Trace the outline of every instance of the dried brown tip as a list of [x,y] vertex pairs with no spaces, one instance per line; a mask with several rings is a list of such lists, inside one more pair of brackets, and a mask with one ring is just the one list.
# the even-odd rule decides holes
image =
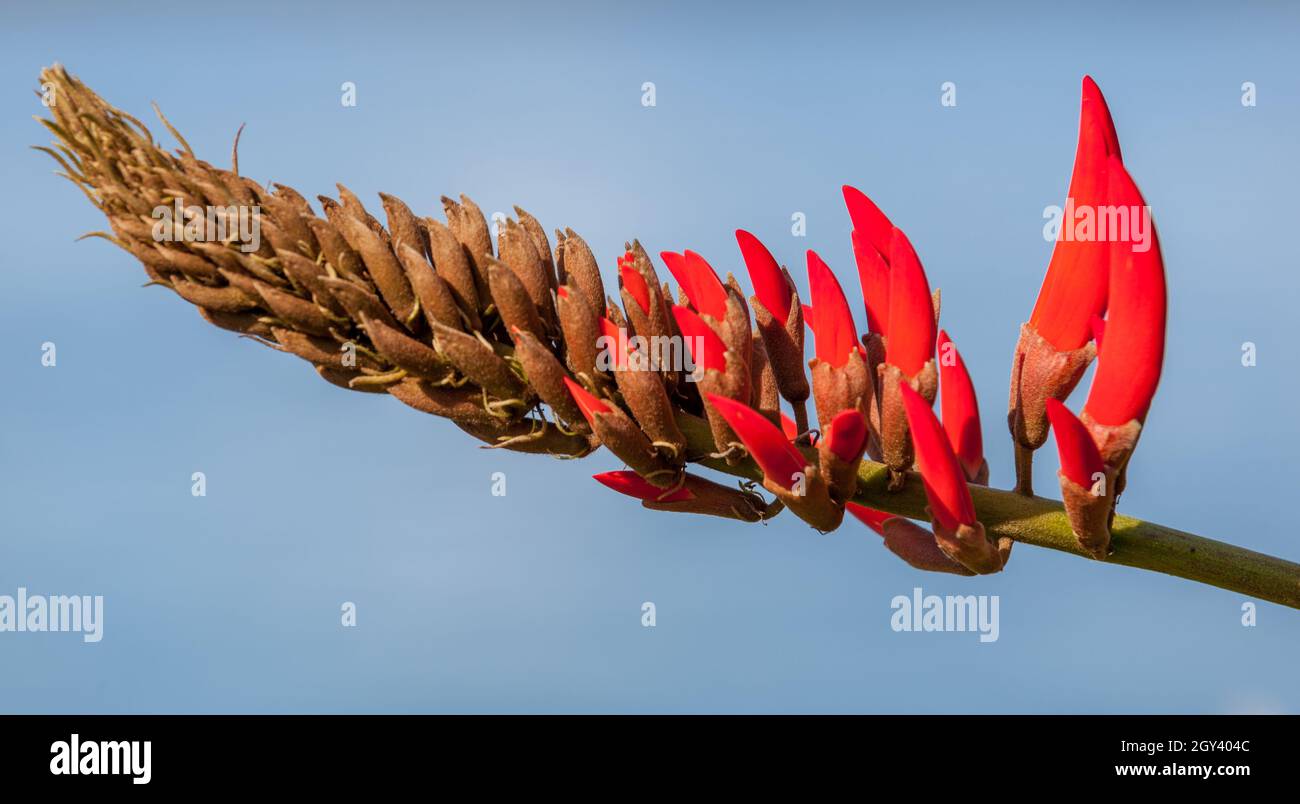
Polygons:
[[508,332],[523,331],[543,339],[547,337],[547,330],[530,295],[517,275],[506,265],[495,260],[490,260],[487,267],[490,292]]
[[[772,518],[784,507],[780,502],[766,502],[760,494],[740,488],[725,486],[690,473],[685,473],[681,489],[691,495],[685,499],[674,499],[670,501],[642,500],[643,507],[653,510],[707,515],[747,522],[757,522]],[[670,489],[664,496],[671,499],[676,493]]]
[[537,219],[517,205],[513,207],[520,226],[527,232],[543,264],[552,291],[558,287],[554,262],[549,241],[544,229]]
[[600,442],[635,472],[649,482],[661,488],[673,488],[679,483],[682,471],[680,466],[668,461],[652,443],[648,437],[620,407],[611,402],[606,404],[607,411],[595,412],[588,421]]
[[914,377],[908,377],[897,367],[888,363],[881,364],[879,370],[881,394],[880,399],[880,442],[883,461],[890,469],[889,489],[901,488],[907,471],[912,468],[914,457],[907,417],[899,384],[905,382],[932,405],[937,394],[938,378],[935,362],[931,358]]
[[449,287],[471,330],[482,329],[481,314],[489,296],[481,296],[475,269],[464,247],[447,226],[431,218],[422,218],[420,222],[428,241],[430,254],[436,273]]
[[1045,408],[1047,399],[1052,398],[1062,401],[1069,396],[1096,355],[1095,345],[1090,343],[1079,349],[1061,352],[1040,336],[1031,324],[1022,324],[1013,362],[1008,409],[1008,423],[1014,439],[1021,446],[1029,450],[1036,450],[1045,442],[1050,431]]
[[361,220],[352,216],[340,215],[335,222],[346,241],[360,256],[381,297],[396,318],[404,327],[409,325],[417,312],[414,293],[406,276],[388,243]]
[[464,324],[461,310],[449,285],[436,274],[432,265],[415,249],[405,243],[398,243],[397,248],[397,255],[415,294],[425,318],[430,327],[436,323],[455,329],[462,329]]
[[479,296],[482,300],[489,298],[486,275],[486,259],[493,255],[492,240],[487,222],[480,208],[465,195],[461,195],[461,204],[445,196],[442,199],[447,220],[447,226],[466,251],[475,274]]
[[[806,401],[811,390],[805,371],[804,354],[804,325],[801,305],[797,293],[792,293],[790,313],[786,321],[779,322],[755,296],[750,298],[750,305],[754,312],[756,327],[763,340],[768,359],[771,364],[781,396],[796,405]],[[785,272],[788,281],[789,274]]]
[[1110,522],[1113,515],[1116,491],[1115,484],[1116,472],[1108,469],[1104,476],[1093,489],[1084,488],[1058,471],[1063,502],[1072,530],[1082,549],[1094,558],[1104,560],[1110,552]]
[[[626,356],[624,367],[613,372],[618,389],[631,411],[633,418],[650,439],[657,450],[668,460],[677,465],[684,463],[686,441],[675,420],[673,409],[666,391],[662,375],[651,367],[649,357],[633,352]],[[616,343],[610,345],[611,350],[619,348]]]
[[568,375],[552,351],[548,348],[533,334],[525,331],[512,332],[516,349],[515,353],[523,369],[527,382],[545,404],[550,406],[559,418],[563,420],[569,429],[578,432],[588,432],[590,429],[579,408],[565,385],[564,380]]
[[535,419],[526,419],[521,421],[483,425],[467,422],[455,422],[459,428],[491,447],[532,454],[541,454],[569,458],[582,458],[595,448],[589,438],[579,434],[564,432],[551,423]]
[[388,220],[388,229],[391,234],[394,251],[400,250],[400,245],[404,244],[413,248],[420,254],[427,257],[429,250],[424,228],[420,224],[418,218],[402,200],[394,196],[380,192],[380,197]]
[[484,389],[488,394],[503,400],[521,400],[526,388],[510,368],[508,363],[487,344],[478,338],[440,325],[434,325],[434,344],[437,351],[474,384]]
[[[528,294],[543,321],[555,322],[552,276],[527,231],[513,220],[507,219],[504,225],[498,226],[498,259],[512,271]],[[485,261],[484,267],[488,270],[490,286],[490,261]]]
[[566,361],[570,371],[577,377],[585,377],[588,383],[596,383],[603,374],[598,367],[599,350],[597,344],[602,333],[597,312],[586,303],[585,299],[569,285],[567,292],[557,298],[560,325],[566,350]]
[[835,503],[831,498],[826,480],[815,465],[810,464],[805,467],[804,476],[794,487],[788,489],[773,481],[765,478],[763,482],[764,487],[775,496],[798,517],[819,531],[829,532],[838,528],[842,522],[845,510],[843,505]]
[[433,380],[445,379],[451,372],[451,368],[446,360],[434,349],[377,320],[366,318],[362,322],[377,352],[396,366],[407,371],[412,376]]
[[989,540],[982,525],[977,522],[972,525],[961,524],[954,530],[949,530],[934,520],[932,524],[936,542],[942,551],[951,558],[975,574],[989,574],[1001,571],[1009,557],[1012,542],[1009,538],[1000,537],[996,545]]
[[587,243],[571,229],[566,229],[564,233],[557,232],[556,258],[560,285],[567,285],[578,290],[593,310],[600,311],[605,305],[605,292],[597,260]]

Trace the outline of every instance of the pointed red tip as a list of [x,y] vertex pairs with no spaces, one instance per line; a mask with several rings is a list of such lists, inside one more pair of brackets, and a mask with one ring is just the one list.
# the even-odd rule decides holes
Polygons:
[[885,522],[897,516],[849,501],[846,505],[846,511],[877,533],[883,535],[883,526]]
[[890,243],[890,281],[888,327],[886,349],[886,361],[902,370],[907,376],[914,376],[934,354],[936,331],[933,301],[925,272],[910,242],[902,231],[894,228]]
[[880,254],[888,256],[889,251],[890,233],[893,227],[890,221],[874,202],[858,189],[846,184],[842,186],[842,192],[854,230],[861,232]]
[[594,424],[594,416],[599,413],[609,413],[610,409],[605,403],[568,377],[564,377],[564,382],[579,409],[589,424]]
[[889,299],[889,266],[885,258],[865,236],[855,229],[851,236],[856,263],[866,311],[869,332],[884,334],[887,330]]
[[793,487],[796,475],[803,472],[806,464],[804,457],[774,424],[761,414],[744,404],[716,394],[707,394],[708,399],[744,444],[767,478],[787,489]]
[[840,460],[849,463],[859,459],[866,447],[867,433],[867,420],[857,409],[847,409],[834,416],[827,434],[829,448]]
[[689,282],[686,286],[687,297],[698,312],[708,315],[721,322],[726,316],[728,294],[714,270],[701,255],[688,249],[684,254],[685,268],[689,276]]
[[783,324],[788,320],[793,292],[775,258],[756,236],[746,231],[738,229],[735,234],[740,249],[757,298],[778,321]]
[[1130,209],[1130,217],[1139,217],[1147,234],[1145,245],[1137,238],[1114,239],[1110,243],[1110,296],[1105,327],[1105,358],[1099,360],[1085,409],[1096,422],[1106,425],[1120,425],[1145,416],[1158,385],[1162,368],[1165,339],[1167,298],[1162,257],[1153,222],[1137,186],[1117,158],[1112,157],[1108,166],[1112,204]]
[[632,260],[620,262],[619,273],[624,288],[628,290],[629,294],[640,308],[642,312],[648,314],[650,306],[650,294],[647,282],[640,272],[635,267]]
[[672,312],[689,351],[694,364],[702,366],[706,370],[726,371],[725,344],[709,325],[705,322],[692,310],[683,306],[673,305]]
[[1057,442],[1062,474],[1084,489],[1091,489],[1099,474],[1104,475],[1104,463],[1098,448],[1086,426],[1064,404],[1053,398],[1047,398],[1046,411]]
[[960,354],[945,331],[940,330],[938,336],[938,357],[940,381],[942,423],[948,439],[968,478],[973,478],[983,465],[982,438],[977,400],[972,380]]
[[610,489],[641,500],[661,502],[674,502],[692,499],[695,495],[684,487],[665,495],[665,489],[658,488],[632,471],[620,470],[593,475],[593,478]]
[[1090,76],[1085,75],[1082,81],[1081,96],[1081,118],[1091,118],[1095,120],[1096,129],[1105,147],[1105,155],[1122,159],[1122,155],[1116,129],[1107,103],[1097,83]]
[[810,319],[814,336],[816,358],[834,367],[842,367],[847,361],[851,352],[859,347],[851,312],[841,287],[831,270],[814,251],[808,250],[807,255],[808,273],[813,310]]
[[562,299],[568,299],[569,295],[568,291],[567,286],[560,285],[557,289],[557,296]]
[[600,317],[598,321],[601,331],[601,335],[609,339],[607,347],[612,358],[613,365],[618,371],[627,367],[627,341],[621,338],[620,328],[606,317]]
[[962,524],[970,525],[976,522],[974,507],[962,469],[941,425],[924,398],[904,382],[900,386],[916,455],[916,465],[921,474],[932,514],[939,525],[951,530]]

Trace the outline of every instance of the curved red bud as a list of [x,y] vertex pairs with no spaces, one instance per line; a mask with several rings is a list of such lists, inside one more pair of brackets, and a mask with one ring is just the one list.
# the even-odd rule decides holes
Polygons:
[[704,322],[695,312],[684,306],[674,305],[671,310],[694,363],[702,366],[706,370],[726,371],[725,344],[709,325]]
[[883,535],[883,526],[885,522],[896,517],[896,515],[874,509],[849,501],[846,505],[846,511],[877,533]]
[[901,369],[906,376],[915,376],[932,357],[935,349],[936,327],[933,299],[924,270],[910,242],[902,231],[896,228],[892,232],[890,244],[890,282],[888,326],[885,361]]
[[855,229],[851,235],[857,268],[865,305],[869,331],[883,335],[887,330],[889,306],[889,265],[885,257],[859,230]]
[[581,412],[589,424],[593,424],[595,415],[599,413],[609,413],[610,409],[607,404],[589,392],[576,382],[568,377],[564,377],[563,380],[570,393]]
[[1109,247],[1100,238],[1100,208],[1115,203],[1108,195],[1108,159],[1119,159],[1119,143],[1105,100],[1095,82],[1086,76],[1083,82],[1078,145],[1068,193],[1067,209],[1093,217],[1092,234],[1080,239],[1074,231],[1077,222],[1068,215],[1062,220],[1062,231],[1055,245],[1030,321],[1038,333],[1061,352],[1081,348],[1090,338],[1089,318],[1104,312],[1107,308]]
[[688,249],[684,254],[685,265],[690,278],[690,283],[686,288],[688,298],[697,311],[710,316],[719,322],[726,318],[728,294],[714,270],[701,255]]
[[737,229],[735,235],[750,277],[757,298],[782,326],[788,320],[793,292],[777,261],[760,240],[748,231]]
[[815,344],[815,354],[818,359],[836,368],[844,366],[852,351],[860,348],[848,303],[836,278],[829,268],[814,251],[810,250],[806,253],[812,308],[810,318]]
[[949,530],[956,530],[959,525],[973,525],[977,522],[973,503],[962,469],[941,425],[926,400],[906,383],[899,383],[915,449],[917,469],[921,474],[932,515],[941,526]]
[[1104,475],[1105,469],[1103,459],[1088,429],[1064,404],[1050,397],[1046,404],[1046,411],[1056,438],[1062,473],[1070,480],[1086,490],[1092,487],[1098,474]]
[[859,190],[849,185],[842,185],[842,192],[854,230],[860,232],[875,249],[879,253],[887,257],[893,225],[875,203]]
[[802,454],[784,435],[781,430],[764,416],[742,403],[714,394],[708,394],[708,399],[740,439],[768,479],[787,489],[794,485],[795,476],[805,470],[806,461]]
[[620,470],[594,475],[593,478],[610,489],[638,499],[664,503],[693,499],[694,495],[687,488],[680,488],[666,495],[664,489],[655,486],[634,472],[626,470]]
[[598,321],[602,335],[610,339],[608,346],[613,366],[620,371],[625,368],[627,364],[626,342],[620,345],[620,328],[606,317],[600,317]]
[[646,280],[634,266],[635,258],[630,252],[619,259],[618,264],[619,275],[623,285],[644,313],[648,314],[650,306],[650,293]]
[[970,375],[958,351],[945,331],[939,330],[938,341],[942,423],[950,443],[969,479],[974,477],[983,465],[982,438],[977,399]]
[[1146,251],[1135,250],[1142,245],[1121,238],[1111,242],[1111,295],[1105,329],[1106,347],[1098,365],[1084,410],[1100,425],[1120,425],[1145,416],[1157,387],[1162,369],[1166,321],[1166,290],[1162,257],[1154,226],[1138,188],[1117,158],[1112,157],[1109,167],[1111,182],[1109,195],[1115,205],[1128,207],[1134,213],[1144,216],[1149,238]]
[[856,409],[846,409],[837,414],[832,421],[827,433],[828,447],[841,461],[852,462],[862,456],[867,436],[867,424],[865,416]]

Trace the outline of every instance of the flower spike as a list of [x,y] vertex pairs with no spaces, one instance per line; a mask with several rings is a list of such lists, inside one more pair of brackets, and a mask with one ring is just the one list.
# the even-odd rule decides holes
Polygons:
[[1050,398],[1046,404],[1046,412],[1056,437],[1061,467],[1059,477],[1063,501],[1072,530],[1083,549],[1095,558],[1104,559],[1109,551],[1110,534],[1109,526],[1114,504],[1114,471],[1107,468],[1088,428],[1062,403]]
[[960,465],[939,422],[930,407],[930,403],[905,382],[898,386],[915,445],[916,461],[930,506],[935,539],[945,554],[972,572],[983,574],[1000,571],[1009,556],[1011,543],[1009,538],[1001,537],[996,545],[989,541],[982,526],[977,520],[972,499]]
[[942,422],[949,441],[961,464],[967,480],[982,485],[988,485],[988,465],[983,453],[978,403],[971,378],[960,354],[945,331],[939,330],[938,343]]

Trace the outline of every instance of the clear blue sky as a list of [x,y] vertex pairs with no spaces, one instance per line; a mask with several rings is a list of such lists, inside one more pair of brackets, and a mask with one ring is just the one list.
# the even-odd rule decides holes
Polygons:
[[[1036,4],[950,9],[930,4],[787,4],[729,9],[674,1],[629,9],[513,3],[442,8],[371,4],[232,3],[213,9],[142,3],[0,10],[3,269],[0,273],[0,593],[104,594],[104,640],[89,645],[69,634],[0,634],[0,712],[460,712],[464,711],[1175,712],[1299,711],[1300,613],[1261,602],[1256,628],[1240,625],[1241,594],[1020,546],[1005,574],[970,580],[913,572],[855,522],[822,537],[787,515],[763,527],[650,513],[588,479],[618,464],[607,453],[577,463],[481,450],[451,425],[377,396],[344,393],[320,381],[306,364],[209,326],[109,243],[72,240],[104,221],[30,144],[46,144],[33,90],[40,67],[60,60],[115,104],[147,120],[156,99],[201,155],[222,164],[243,121],[242,172],[317,195],[340,181],[370,200],[382,189],[433,215],[439,195],[468,192],[490,213],[519,202],[550,227],[573,226],[594,246],[611,283],[619,243],[636,236],[653,249],[694,247],[720,268],[741,271],[732,229],[752,229],[802,278],[802,250],[815,247],[857,297],[840,183],[861,186],[907,231],[944,298],[944,321],[976,378],[994,485],[1010,485],[1010,448],[1002,419],[1010,355],[1049,258],[1041,212],[1062,201],[1074,152],[1080,77],[1091,73],[1107,93],[1129,168],[1155,211],[1167,267],[1171,314],[1165,375],[1131,472],[1123,511],[1275,554],[1300,558],[1295,506],[1297,356],[1292,333],[1300,283],[1294,239],[1300,92],[1296,9],[1272,3],[1160,10],[1126,2],[1063,10]],[[919,585],[927,592],[1000,595],[1001,638],[891,632],[889,600]],[[1039,487],[1051,488],[1055,448],[1040,452]],[[357,603],[358,627],[340,627],[341,602]],[[658,627],[640,627],[641,602],[657,603]],[[357,108],[339,105],[341,82],[358,84]],[[189,495],[193,471],[207,473],[208,497]],[[958,106],[940,107],[942,82],[956,82]],[[57,343],[58,367],[41,367],[42,342]],[[1240,366],[1242,342],[1257,344],[1258,366]],[[1257,107],[1240,105],[1242,82],[1257,83]],[[788,231],[794,211],[808,216],[805,239]],[[495,471],[507,473],[507,497],[490,496]],[[640,106],[644,81],[656,83],[657,107]]]

